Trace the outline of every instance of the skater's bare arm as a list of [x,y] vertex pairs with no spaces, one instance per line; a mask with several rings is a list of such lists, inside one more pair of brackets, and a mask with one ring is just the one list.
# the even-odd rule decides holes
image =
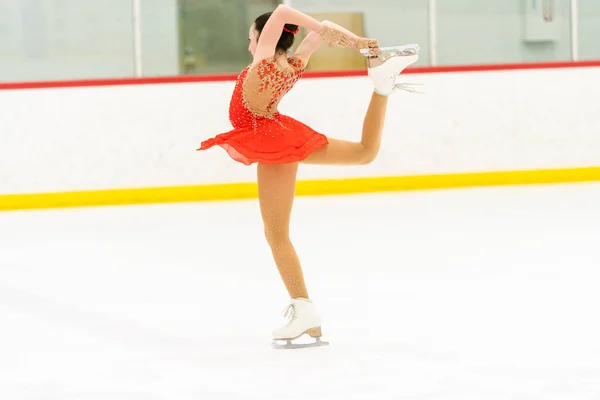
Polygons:
[[318,32],[322,27],[321,23],[317,20],[303,13],[285,5],[279,5],[272,14],[265,25],[259,38],[255,55],[255,61],[261,60],[273,56],[275,52],[276,46],[281,36],[285,24],[291,24],[300,26],[308,29],[314,32]]
[[322,42],[322,38],[317,32],[311,31],[304,39],[298,47],[294,53],[294,57],[300,59],[306,66],[312,54],[318,49]]
[[320,22],[314,18],[290,7],[283,5],[279,5],[272,14],[265,25],[259,38],[254,60],[255,62],[273,56],[278,42],[286,24],[291,24],[303,27],[319,34],[323,41],[331,45],[336,45],[342,47],[348,47],[357,49],[372,48],[378,48],[377,41],[372,39],[362,38],[346,29],[336,24],[329,21]]

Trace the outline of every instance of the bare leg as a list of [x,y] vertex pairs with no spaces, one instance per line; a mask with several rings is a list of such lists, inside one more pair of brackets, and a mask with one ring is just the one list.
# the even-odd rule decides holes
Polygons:
[[321,148],[310,154],[302,163],[309,164],[332,165],[363,165],[372,162],[376,157],[379,151],[387,106],[387,97],[373,92],[364,120],[362,131],[362,137],[360,142],[354,142],[336,139],[329,139],[329,143]]
[[271,249],[275,262],[288,292],[291,298],[308,298],[308,295],[300,262],[290,239],[289,229],[291,214],[295,192],[298,163],[284,164],[265,164],[259,163],[257,168],[259,201],[267,241]]

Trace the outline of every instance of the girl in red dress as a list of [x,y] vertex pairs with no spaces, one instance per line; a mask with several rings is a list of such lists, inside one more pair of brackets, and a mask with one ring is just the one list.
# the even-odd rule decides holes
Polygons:
[[[286,347],[305,346],[292,344],[292,340],[306,334],[318,340],[310,345],[321,345],[321,320],[307,291],[300,262],[289,236],[289,227],[299,163],[327,165],[365,165],[374,160],[379,151],[388,97],[397,89],[405,89],[402,84],[397,84],[395,78],[405,68],[417,60],[419,47],[415,45],[380,48],[375,40],[360,37],[330,21],[319,21],[288,6],[280,5],[272,12],[259,16],[249,29],[249,49],[254,61],[239,74],[230,103],[229,116],[233,129],[202,142],[199,150],[206,150],[216,145],[224,149],[232,159],[246,165],[257,163],[257,173],[259,201],[266,238],[279,271],[292,301],[286,310],[287,324],[273,333],[273,341],[286,340]],[[280,114],[277,107],[282,98],[294,85],[303,73],[311,55],[322,43],[352,48],[367,56],[368,74],[375,86],[363,123],[361,141],[353,142],[331,138],[288,116]],[[293,54],[287,54],[294,41],[299,25],[310,31]],[[394,50],[384,58],[382,50]]]

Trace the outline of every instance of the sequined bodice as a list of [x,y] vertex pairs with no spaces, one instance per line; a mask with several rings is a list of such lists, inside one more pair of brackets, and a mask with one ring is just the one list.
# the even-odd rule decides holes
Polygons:
[[298,58],[288,58],[289,67],[280,66],[274,58],[268,58],[253,66],[249,66],[240,73],[230,103],[229,117],[234,128],[251,125],[258,118],[270,118],[278,113],[277,107],[284,95],[291,90],[304,71],[304,65]]

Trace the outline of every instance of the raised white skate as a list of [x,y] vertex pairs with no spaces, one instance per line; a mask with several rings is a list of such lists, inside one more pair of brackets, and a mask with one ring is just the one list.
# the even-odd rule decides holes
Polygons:
[[[316,310],[312,301],[308,299],[297,298],[291,300],[290,304],[285,310],[285,317],[289,319],[287,324],[273,333],[273,347],[279,349],[293,349],[328,345],[329,343],[321,340],[322,333],[321,330],[321,319]],[[304,343],[295,341],[306,335],[316,340]]]
[[[415,93],[419,92],[411,87],[413,84],[401,83],[397,83],[397,77],[404,69],[418,60],[418,55],[420,48],[418,44],[409,44],[411,45],[392,46],[379,48],[382,52],[390,50],[392,51],[385,56],[372,57],[368,57],[368,73],[374,85],[375,92],[383,96],[388,96],[398,90],[403,90]],[[365,49],[366,51],[360,50],[367,57],[369,49]]]

